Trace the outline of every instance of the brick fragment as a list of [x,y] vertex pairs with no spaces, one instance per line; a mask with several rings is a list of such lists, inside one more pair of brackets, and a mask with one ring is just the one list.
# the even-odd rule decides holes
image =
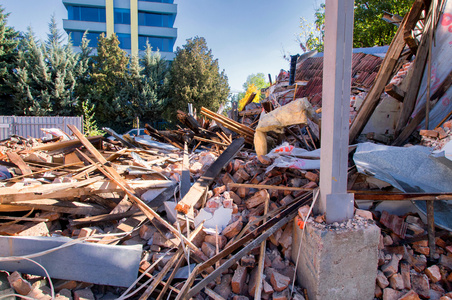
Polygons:
[[221,281],[219,285],[218,285],[214,288],[214,292],[215,292],[221,296],[226,299],[228,299],[230,294],[231,294],[232,290],[231,286],[232,276],[231,274],[226,274],[221,277]]
[[272,162],[272,160],[268,157],[265,155],[260,155],[256,158],[258,158],[259,162],[263,164],[264,165],[270,165]]
[[358,216],[359,216],[366,219],[373,220],[373,216],[371,212],[367,210],[357,209],[356,208],[355,215]]
[[231,299],[234,300],[249,300],[249,298],[245,296],[241,295],[236,295]]
[[398,299],[401,300],[420,300],[419,295],[413,290],[408,291],[405,295],[404,295],[400,298]]
[[413,250],[421,254],[428,256],[430,250],[428,246],[428,241],[426,240],[420,240],[422,241],[417,241],[412,244],[412,246]]
[[248,286],[248,294],[254,296],[256,288],[259,270],[258,267],[255,267],[250,273],[249,281]]
[[437,131],[433,130],[420,130],[419,134],[422,136],[433,138],[437,138],[439,134],[438,133]]
[[145,224],[140,227],[139,234],[142,239],[147,241],[148,240],[153,237],[154,233],[157,231],[155,227]]
[[274,291],[273,287],[265,280],[263,280],[263,292],[266,294],[272,294]]
[[389,277],[398,272],[399,266],[398,268],[399,262],[400,260],[396,254],[393,254],[391,260],[386,264],[381,267],[381,269],[386,277],[390,278]]
[[222,180],[223,184],[227,187],[229,183],[236,183],[232,176],[229,173],[225,173],[222,178]]
[[438,132],[438,137],[439,139],[443,139],[447,137],[448,135],[442,127],[438,127],[434,129],[434,130]]
[[246,187],[240,187],[237,189],[237,193],[240,198],[246,198],[249,193],[249,191],[250,189]]
[[412,289],[420,296],[424,298],[430,298],[430,288],[429,281],[428,277],[424,274],[418,274],[412,273],[411,275],[411,279]]
[[38,223],[28,223],[23,225],[28,225],[25,230],[22,231],[17,235],[22,236],[49,236],[49,231],[46,223],[45,222],[42,222]]
[[384,289],[389,286],[389,282],[387,278],[382,271],[378,270],[376,281],[377,285],[383,289]]
[[262,189],[254,194],[254,195],[247,200],[245,202],[246,207],[249,209],[253,208],[266,201],[270,199],[270,196],[266,189]]
[[[222,235],[218,235],[218,245],[220,249],[223,249],[225,246],[227,242],[227,238],[226,237]],[[216,236],[214,235],[206,235],[204,239],[204,241],[210,244],[215,246],[216,248]]]
[[242,181],[246,181],[250,179],[250,174],[249,174],[242,168],[243,169],[238,169],[234,175],[233,178],[237,180],[238,179]]
[[22,295],[26,295],[31,292],[32,288],[31,284],[26,280],[22,278],[21,274],[16,271],[14,272],[8,276],[8,281],[10,285],[18,294]]
[[294,200],[294,198],[289,194],[279,201],[279,204],[283,206],[286,205],[287,205],[293,202]]
[[217,196],[223,193],[227,190],[227,186],[225,185],[221,185],[223,186],[219,186],[213,189],[214,196]]
[[244,267],[249,267],[254,268],[256,265],[256,260],[254,256],[255,255],[250,254],[250,255],[243,256],[240,261],[240,265]]
[[289,222],[284,230],[282,235],[280,239],[279,240],[279,244],[283,246],[283,248],[289,248],[292,244],[293,227],[293,223],[291,222]]
[[275,270],[272,270],[271,273],[270,281],[272,286],[275,291],[280,292],[287,288],[290,282],[290,278],[281,274]]
[[74,300],[95,300],[94,294],[93,293],[90,288],[87,288],[83,289],[77,290],[73,292],[74,296]]
[[39,287],[35,286],[37,287],[33,287],[33,288],[29,294],[26,296],[33,299],[42,300],[50,300],[53,298],[50,296],[51,292],[50,288],[46,286]]
[[404,288],[410,290],[411,288],[410,272],[410,268],[411,268],[409,264],[405,262],[402,262],[400,265],[400,270],[404,284]]
[[289,298],[289,293],[288,289],[286,289],[280,292],[277,292],[273,293],[273,300],[288,300]]
[[375,290],[374,294],[376,298],[381,298],[383,295],[383,291],[380,286],[379,287],[377,283],[375,286]]
[[72,292],[68,289],[63,289],[55,295],[55,300],[72,300]]
[[305,178],[311,181],[312,182],[318,182],[319,178],[318,174],[312,173],[314,172],[306,172],[305,174]]
[[233,202],[238,205],[240,205],[242,202],[242,200],[235,192],[231,191],[227,191],[222,195],[226,198],[229,198],[233,199]]
[[393,289],[388,287],[383,290],[383,300],[398,300],[403,294],[403,292],[399,291]]
[[398,290],[403,290],[404,288],[404,283],[402,275],[398,273],[397,273],[393,275],[389,278],[390,286],[392,288]]
[[240,233],[241,229],[242,231],[243,224],[240,219],[230,224],[222,231],[222,235],[230,239]]
[[216,247],[209,243],[204,242],[201,247],[202,252],[209,258],[213,257],[216,253]]
[[232,291],[237,294],[240,294],[244,293],[245,289],[245,284],[247,276],[247,268],[239,265],[234,273],[234,275],[232,278],[231,287],[232,285]]
[[432,265],[432,266],[424,270],[425,273],[430,279],[433,283],[435,283],[441,280],[441,273],[439,267],[436,265]]

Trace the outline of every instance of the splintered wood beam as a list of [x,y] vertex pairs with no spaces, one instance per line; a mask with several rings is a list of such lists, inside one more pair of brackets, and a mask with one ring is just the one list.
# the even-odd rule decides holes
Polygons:
[[228,183],[228,186],[227,184],[228,189],[235,188],[245,187],[246,188],[265,189],[281,190],[288,191],[311,191],[315,189],[313,188],[305,188],[295,187],[279,186],[271,185],[251,184],[246,184],[232,183]]
[[208,187],[219,174],[224,166],[242,149],[244,142],[244,138],[240,138],[233,141],[229,146],[208,169],[203,176],[200,177],[190,189],[188,192],[176,206],[176,210],[186,215],[192,209],[195,204],[199,201],[206,191]]
[[406,125],[414,109],[416,101],[418,97],[419,90],[423,76],[429,50],[428,44],[430,33],[429,26],[431,26],[431,19],[427,20],[426,28],[423,34],[422,39],[415,58],[412,68],[412,75],[410,79],[400,112],[399,118],[396,127],[395,134],[397,137]]
[[415,27],[421,15],[422,11],[424,7],[424,1],[420,0],[416,0],[413,4],[412,8],[410,11],[403,29],[404,29],[403,36],[404,34],[404,39],[413,54],[417,54],[416,53],[418,49],[418,44],[417,40],[413,37],[413,33],[412,31]]
[[35,200],[15,202],[0,205],[0,212],[11,212],[28,211],[33,209],[38,210],[48,211],[71,214],[76,215],[97,215],[104,214],[108,213],[108,210],[96,204],[84,203],[74,201],[70,202],[66,201],[62,201],[55,199],[41,199],[39,200]]
[[[160,215],[147,205],[139,198],[129,189],[125,186],[117,179],[113,175],[109,173],[107,168],[103,165],[98,165],[90,158],[81,152],[80,152],[84,157],[84,158],[94,165],[96,165],[101,172],[115,183],[120,188],[127,194],[129,198],[135,202],[140,209],[146,216],[151,222],[154,218],[158,220],[161,224],[171,231],[175,236],[179,238],[179,233],[177,229],[176,229],[164,219]],[[185,243],[191,248],[196,251],[199,251],[198,247],[196,247],[193,243],[183,236],[181,236]]]
[[11,162],[15,164],[21,171],[23,176],[24,175],[29,175],[33,173],[31,169],[24,161],[16,152],[10,152],[6,153]]
[[397,100],[401,102],[403,102],[406,92],[400,88],[401,87],[395,85],[391,83],[392,84],[388,84],[385,88],[385,92],[392,97]]
[[394,68],[405,46],[405,42],[403,38],[403,28],[406,21],[406,15],[394,38],[392,41],[378,72],[375,82],[371,89],[368,93],[355,119],[354,119],[350,128],[349,139],[350,144],[352,144],[362,131],[379,103],[380,97],[386,85],[394,72]]

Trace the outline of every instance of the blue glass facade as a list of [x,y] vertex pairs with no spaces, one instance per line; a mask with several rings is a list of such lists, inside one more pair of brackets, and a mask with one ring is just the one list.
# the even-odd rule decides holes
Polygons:
[[[73,45],[77,47],[81,45],[83,35],[86,31],[90,47],[97,47],[98,38],[100,34],[108,32],[116,34],[120,43],[119,47],[132,53],[137,54],[146,48],[146,44],[149,43],[155,51],[165,52],[169,60],[174,58],[173,48],[177,37],[177,31],[174,27],[175,20],[177,13],[177,4],[174,4],[174,0],[134,0],[105,2],[80,0],[62,0],[68,12],[68,19],[63,21],[64,28],[67,33],[71,35]],[[142,2],[166,3],[164,5],[150,5]],[[131,12],[131,6],[138,11]],[[107,17],[107,9],[109,12]]]
[[[67,7],[68,13],[68,19],[71,20],[85,21],[96,22],[105,22],[106,20],[106,13],[105,8],[86,7],[80,6],[69,6]],[[129,22],[130,24],[130,19]]]

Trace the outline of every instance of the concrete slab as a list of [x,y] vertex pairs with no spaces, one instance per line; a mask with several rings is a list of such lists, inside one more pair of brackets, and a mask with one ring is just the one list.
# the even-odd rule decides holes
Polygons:
[[[302,235],[302,230],[294,223],[294,238],[292,258],[295,263],[299,252],[300,254],[297,271],[297,280],[299,284],[307,289],[310,300],[323,299],[336,299],[359,300],[374,299],[374,294],[377,271],[377,258],[380,229],[371,221],[351,219],[341,224],[325,225],[308,222],[305,227],[305,231]],[[299,248],[301,238],[303,242]]]

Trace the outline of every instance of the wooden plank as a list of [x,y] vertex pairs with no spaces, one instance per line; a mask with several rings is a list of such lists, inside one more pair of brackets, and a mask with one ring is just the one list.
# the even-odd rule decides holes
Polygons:
[[412,75],[408,84],[405,96],[403,102],[398,121],[396,126],[395,135],[397,137],[406,125],[414,109],[415,105],[418,95],[420,84],[423,77],[425,67],[429,50],[428,44],[430,33],[427,27],[431,26],[431,20],[429,19],[426,26],[420,45],[416,54],[416,57],[413,63],[412,70]]
[[95,215],[104,214],[108,213],[108,210],[96,204],[84,203],[73,201],[71,202],[54,199],[41,199],[39,200],[25,201],[9,203],[10,204],[0,204],[0,212],[28,211],[32,209],[39,210],[48,211],[71,214],[78,215]]
[[[88,156],[84,156],[90,163],[95,164],[102,173],[118,185],[129,197],[132,200],[137,204],[140,209],[146,216],[151,222],[154,218],[158,220],[161,224],[167,228],[174,234],[179,238],[178,232],[175,228],[164,219],[160,215],[147,205],[140,199],[130,190],[125,186],[111,174],[106,170],[104,165],[98,165],[92,160]],[[181,237],[188,246],[196,251],[200,251],[193,243],[183,236]]]
[[234,140],[231,144],[218,158],[208,169],[203,176],[200,177],[190,189],[183,199],[176,205],[176,210],[185,214],[187,214],[193,207],[201,198],[205,193],[207,188],[219,174],[224,166],[240,151],[243,146],[244,142],[243,137],[238,139]]
[[[140,214],[135,214],[129,217],[123,222],[122,222],[118,225],[116,227],[112,232],[113,233],[127,233],[131,234],[134,229],[144,222],[147,218],[143,213],[138,213]],[[118,239],[118,237],[116,236],[105,236],[97,243],[101,244],[117,245],[122,239]],[[137,207],[134,211],[135,212],[139,212],[138,208]]]
[[387,83],[392,76],[397,61],[405,45],[405,41],[403,39],[403,28],[407,18],[405,17],[395,36],[381,65],[374,84],[368,93],[359,111],[350,128],[349,139],[350,144],[352,144],[362,131],[373,113],[379,102],[380,97]]
[[402,102],[404,100],[406,92],[399,87],[391,83],[386,86],[384,90],[386,93],[395,99]]
[[[73,148],[77,148],[81,146],[81,142],[78,140],[71,140],[69,141],[63,141],[37,146],[32,148],[33,151],[53,151],[67,148],[68,149]],[[103,136],[92,136],[94,137],[89,137],[87,138],[90,142],[95,143],[103,139]]]
[[15,152],[9,152],[7,153],[6,153],[11,162],[15,164],[21,171],[23,176],[24,175],[29,175],[33,173],[29,166],[25,163],[23,159]]
[[106,222],[118,220],[129,217],[133,215],[138,215],[143,213],[140,211],[128,211],[126,212],[114,214],[105,214],[76,219],[73,219],[69,220],[69,224],[74,227],[79,226],[83,226],[96,223]]
[[416,0],[413,4],[413,6],[409,13],[408,18],[407,16],[407,21],[404,26],[404,40],[411,50],[413,54],[416,54],[418,47],[417,41],[413,36],[412,31],[415,27],[421,15],[422,11],[424,7],[424,1],[420,0]]
[[[260,253],[258,265],[258,277],[256,285],[254,299],[261,299],[261,290],[262,292],[264,266],[266,250],[266,240],[263,240],[260,246]],[[264,216],[266,216],[268,212],[269,199],[266,199],[264,209]],[[264,218],[264,223],[266,222],[266,218]]]
[[[107,159],[98,152],[98,151],[83,134],[79,131],[77,127],[73,125],[68,125],[68,127],[74,134],[82,143],[89,152],[95,157],[97,161],[104,165],[108,163]],[[134,191],[124,180],[114,168],[109,166],[105,166],[105,167],[112,176],[123,185],[125,186],[134,193]],[[80,150],[76,149],[79,153],[83,154]]]
[[228,186],[228,189],[234,188],[238,188],[243,187],[247,188],[266,189],[280,190],[291,191],[311,191],[315,189],[311,188],[303,188],[297,187],[277,186],[273,185],[253,184],[246,184],[232,183],[228,183],[227,188]]

